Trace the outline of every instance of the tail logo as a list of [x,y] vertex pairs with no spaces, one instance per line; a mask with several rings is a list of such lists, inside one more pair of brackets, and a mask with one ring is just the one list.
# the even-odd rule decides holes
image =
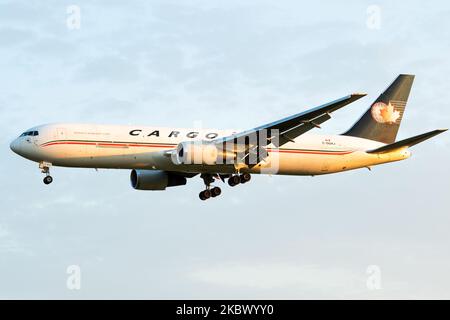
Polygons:
[[380,123],[392,124],[396,122],[399,118],[400,116],[400,112],[396,110],[395,109],[393,105],[392,105],[390,101],[388,105],[382,102],[378,102],[374,104],[373,104],[371,108],[371,114],[374,120]]

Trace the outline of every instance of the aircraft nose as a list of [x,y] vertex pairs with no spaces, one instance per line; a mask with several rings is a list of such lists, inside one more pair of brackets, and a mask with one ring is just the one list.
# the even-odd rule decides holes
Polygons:
[[18,141],[16,140],[18,139],[16,139],[12,141],[10,145],[10,149],[17,154],[19,154],[20,150]]

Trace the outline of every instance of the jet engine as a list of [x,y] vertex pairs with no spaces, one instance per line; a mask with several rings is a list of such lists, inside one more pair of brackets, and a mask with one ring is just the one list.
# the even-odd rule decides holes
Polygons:
[[174,163],[178,165],[183,164],[192,164],[213,165],[217,162],[219,154],[217,147],[213,143],[191,142],[180,142],[177,147],[176,154],[172,159]]
[[187,180],[185,177],[171,173],[166,171],[156,170],[138,170],[134,169],[131,171],[130,178],[131,184],[134,189],[141,190],[164,190],[168,187],[183,185],[187,184]]

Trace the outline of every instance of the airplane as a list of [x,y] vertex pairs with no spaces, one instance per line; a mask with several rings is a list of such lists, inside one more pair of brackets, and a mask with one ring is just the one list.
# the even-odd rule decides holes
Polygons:
[[39,163],[39,167],[44,175],[44,184],[50,184],[53,180],[49,170],[53,166],[89,168],[131,169],[130,180],[133,188],[139,190],[164,190],[169,187],[185,185],[188,179],[198,175],[203,179],[206,188],[198,194],[201,201],[219,196],[222,192],[220,187],[211,185],[216,182],[227,182],[232,187],[249,182],[252,174],[268,174],[310,176],[335,173],[362,168],[370,168],[376,165],[407,159],[412,155],[409,148],[448,129],[438,129],[399,141],[395,141],[415,75],[401,74],[394,81],[375,101],[350,129],[340,135],[328,135],[304,134],[330,119],[333,112],[365,96],[363,93],[354,93],[333,101],[282,119],[246,131],[189,128],[185,129],[158,127],[65,123],[45,124],[28,129],[9,144],[12,151],[25,158]]

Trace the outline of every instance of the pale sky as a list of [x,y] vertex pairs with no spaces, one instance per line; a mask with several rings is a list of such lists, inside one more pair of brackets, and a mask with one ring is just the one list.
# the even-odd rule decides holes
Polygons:
[[[45,187],[37,165],[12,153],[8,143],[26,129],[39,124],[58,121],[186,127],[200,123],[206,128],[251,128],[355,92],[367,92],[369,96],[335,113],[319,132],[340,133],[347,129],[399,73],[417,74],[398,137],[404,138],[438,128],[449,128],[450,4],[446,1],[349,1],[345,2],[253,1],[45,1],[0,1],[0,109],[3,119],[0,127],[2,190],[0,221],[0,298],[131,298],[168,299],[172,298],[211,299],[221,298],[290,299],[315,298],[450,298],[450,134],[446,133],[413,148],[411,160],[333,175],[310,177],[254,176],[251,183],[233,188],[224,185],[222,197],[202,203],[197,197],[203,183],[197,176],[185,186],[161,192],[134,191],[129,184],[129,171],[53,168],[54,184]],[[68,290],[66,269],[73,264],[81,268],[81,290]],[[80,29],[69,29],[67,6],[76,5],[81,11]],[[367,267],[378,266],[381,288],[369,291]]]

